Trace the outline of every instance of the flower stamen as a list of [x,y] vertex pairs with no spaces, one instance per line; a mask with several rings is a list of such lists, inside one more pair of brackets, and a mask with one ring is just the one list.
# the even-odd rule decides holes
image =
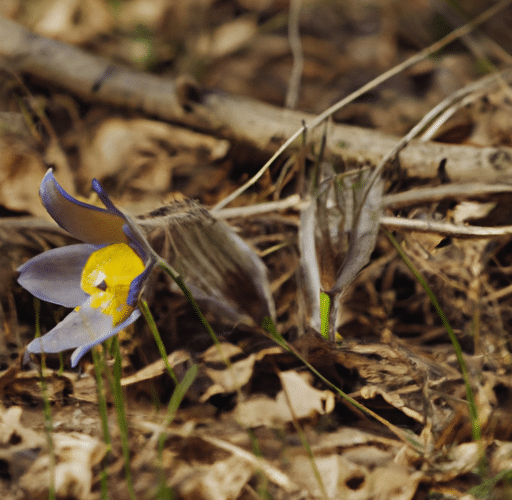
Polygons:
[[113,326],[120,324],[132,313],[134,308],[126,303],[132,281],[143,272],[145,267],[141,258],[126,243],[119,243],[104,247],[92,253],[83,269],[81,279],[81,288],[91,296],[91,307],[98,308],[105,314],[112,316]]

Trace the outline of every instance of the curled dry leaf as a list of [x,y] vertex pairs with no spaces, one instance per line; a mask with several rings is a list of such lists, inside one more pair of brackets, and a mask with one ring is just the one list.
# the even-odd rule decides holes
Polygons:
[[[342,498],[348,500],[368,500],[372,499],[385,500],[411,500],[423,475],[420,471],[411,473],[405,468],[392,463],[385,467],[368,468],[337,454],[327,456],[315,456],[315,463],[325,491],[327,498]],[[302,455],[291,459],[293,476],[301,486],[305,487],[317,498],[323,497],[319,483],[308,457]]]
[[0,442],[2,446],[0,457],[9,476],[18,483],[27,498],[36,500],[48,498],[51,474],[54,474],[55,496],[59,498],[75,498],[86,499],[91,498],[91,490],[93,482],[93,467],[101,461],[106,451],[106,445],[95,438],[81,433],[52,433],[56,463],[52,473],[52,462],[47,447],[48,441],[43,431],[37,432],[21,424],[22,408],[14,406],[6,410],[0,409]]
[[176,486],[179,493],[179,498],[186,500],[226,500],[238,498],[242,490],[249,480],[253,473],[253,467],[248,462],[241,460],[236,456],[230,456],[228,459],[216,461],[213,465],[203,466],[196,465],[191,473]]
[[25,427],[21,424],[22,408],[18,406],[13,406],[6,410],[0,407],[0,460],[3,464],[3,469],[10,477],[13,481],[17,483],[22,475],[27,471],[38,457],[41,450],[45,448],[47,441],[44,434]]
[[425,423],[425,415],[422,413],[407,407],[406,404],[398,392],[387,392],[384,388],[371,385],[368,385],[361,388],[359,392],[364,399],[372,399],[379,395],[387,402],[394,407],[401,410],[409,417],[421,423]]
[[442,464],[440,460],[436,462],[436,470],[433,474],[433,480],[437,482],[445,482],[459,476],[470,472],[476,468],[481,457],[479,447],[479,443],[473,442],[471,443],[464,443],[454,447],[449,452],[448,460]]
[[236,409],[238,421],[248,427],[268,426],[273,427],[280,427],[290,422],[295,418],[299,419],[312,418],[318,415],[331,413],[334,409],[335,399],[334,394],[327,390],[321,391],[314,388],[300,375],[294,370],[278,373],[283,389],[278,394],[275,400],[266,396],[255,397],[245,402],[240,402]]
[[508,470],[512,470],[512,443],[508,442],[504,442],[496,441],[495,444],[497,448],[490,462],[490,466],[493,474],[499,471]]
[[[153,379],[167,372],[167,365],[163,359],[158,359],[158,360],[148,365],[131,375],[121,378],[121,386],[126,386]],[[181,350],[176,350],[167,356],[167,363],[173,368],[180,364],[190,360],[190,355],[187,351]]]
[[92,498],[91,491],[93,480],[93,473],[92,468],[102,460],[107,448],[105,444],[90,436],[78,433],[53,433],[54,450],[57,462],[52,472],[52,461],[49,453],[38,458],[27,472],[20,478],[20,486],[30,498],[36,500],[48,498],[51,474],[54,474],[54,481],[55,497],[60,498],[76,498],[85,499]]
[[465,222],[480,219],[485,217],[496,207],[497,203],[493,201],[487,202],[465,201],[461,201],[452,211],[453,222],[456,224],[462,224]]
[[204,34],[198,41],[196,50],[202,55],[215,59],[224,57],[242,48],[254,37],[257,31],[257,18],[253,16],[240,17],[232,21],[225,23],[220,26],[210,35]]
[[26,140],[13,134],[0,134],[0,204],[10,210],[31,213],[38,216],[47,217],[46,212],[40,201],[37,187],[47,168],[39,155]]
[[41,2],[41,16],[35,24],[33,28],[35,32],[60,40],[73,44],[80,44],[89,41],[96,36],[109,31],[113,26],[113,20],[111,12],[107,4],[99,0],[55,0],[48,5],[48,2]]
[[115,178],[119,188],[127,186],[148,192],[166,192],[171,187],[174,170],[185,165],[208,164],[223,157],[229,149],[229,142],[157,121],[146,119],[127,119],[114,117],[103,121],[89,137],[82,141],[81,149],[82,163],[81,170],[84,180],[88,183],[94,178],[101,180],[107,177]]
[[24,447],[33,446],[43,446],[44,442],[44,437],[39,435],[35,431],[23,427],[21,423],[22,408],[18,406],[13,406],[6,410],[0,408],[0,442],[3,446],[18,442],[14,447],[16,452]]
[[[222,342],[219,346],[215,345],[211,346],[208,350],[203,353],[202,358],[206,364],[205,371],[208,376],[214,383],[201,397],[201,401],[205,401],[215,394],[233,392],[242,387],[249,381],[252,375],[256,358],[256,354],[251,354],[243,359],[235,361],[230,361],[230,366],[226,366],[224,359],[228,359],[238,355],[243,355],[243,350],[232,344]],[[221,358],[219,348],[222,352],[223,359]],[[219,366],[212,367],[214,364]]]

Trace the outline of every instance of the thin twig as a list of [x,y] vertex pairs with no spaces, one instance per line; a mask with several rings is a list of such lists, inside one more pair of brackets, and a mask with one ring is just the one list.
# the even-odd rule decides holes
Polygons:
[[304,64],[304,60],[300,35],[300,12],[302,0],[291,0],[289,12],[288,31],[288,35],[290,47],[292,53],[293,63],[288,89],[285,100],[285,107],[292,109],[296,107]]
[[362,200],[361,205],[362,206],[376,179],[381,176],[386,166],[396,158],[400,151],[406,147],[408,143],[420,133],[434,120],[447,109],[464,97],[474,92],[483,88],[489,88],[493,83],[500,82],[505,74],[510,74],[511,69],[509,68],[498,74],[493,74],[476,82],[471,83],[460,89],[449,96],[431,110],[384,156],[372,173],[368,180]]
[[432,202],[437,202],[446,199],[457,199],[480,198],[486,195],[512,192],[512,186],[504,184],[496,184],[488,185],[480,183],[469,183],[465,184],[445,184],[434,187],[417,188],[397,193],[385,195],[382,200],[384,206],[391,207],[395,209]]
[[[215,212],[215,218],[226,219],[238,217],[248,217],[254,215],[293,208],[298,209],[301,202],[300,196],[297,193],[281,200],[239,207],[221,209]],[[510,189],[512,192],[512,187]]]
[[[512,0],[503,0],[478,16],[471,22],[449,34],[405,61],[380,75],[346,97],[342,99],[306,124],[301,127],[293,134],[288,139],[256,174],[239,188],[222,200],[211,209],[213,213],[230,203],[259,180],[270,166],[303,132],[306,128],[312,130],[327,118],[346,105],[364,94],[368,91],[373,89],[393,76],[416,64],[453,41],[465,35],[507,6]],[[368,189],[380,173],[390,158],[395,156],[411,138],[404,142],[403,139],[390,153],[381,167],[377,167],[368,185]],[[413,138],[417,132],[414,128],[415,132]]]
[[284,489],[289,493],[296,492],[300,489],[291,479],[278,469],[263,459],[233,444],[212,436],[201,435],[201,439],[210,443],[217,447],[232,453],[241,459],[253,465],[257,469],[261,469],[271,481]]
[[441,222],[383,216],[380,220],[381,225],[385,226],[389,230],[401,230],[421,232],[434,233],[446,236],[450,236],[458,238],[491,238],[508,236],[512,234],[512,226],[491,227],[465,226],[458,225]]
[[503,288],[492,292],[485,296],[480,300],[483,302],[492,302],[506,297],[512,295],[512,285],[509,285]]

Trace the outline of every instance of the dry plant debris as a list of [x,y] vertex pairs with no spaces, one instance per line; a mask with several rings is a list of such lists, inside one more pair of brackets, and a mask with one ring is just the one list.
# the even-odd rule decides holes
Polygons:
[[[510,7],[506,2],[459,2],[463,15],[448,2],[251,0],[200,1],[131,0],[117,4],[103,0],[9,0],[0,3],[0,494],[7,499],[69,499],[132,498],[223,499],[474,500],[505,500],[512,496],[511,178]],[[32,298],[16,284],[16,269],[34,255],[77,242],[50,222],[36,192],[48,165],[66,190],[93,204],[88,186],[97,177],[118,205],[133,215],[156,251],[183,276],[220,339],[215,345],[175,286],[160,272],[153,272],[145,294],[168,355],[163,360],[148,327],[141,320],[119,335],[127,432],[117,422],[116,395],[108,378],[116,368],[105,346],[105,372],[98,377],[89,354],[75,371],[69,368],[69,354],[47,356],[43,372],[35,357],[28,367],[21,364],[24,347],[33,339],[36,323],[45,334],[67,314],[62,308],[42,303],[37,314]],[[231,206],[220,208],[229,195],[253,176],[288,137],[344,96],[419,53],[442,36],[489,9],[495,13],[448,46],[402,70],[303,133]],[[475,441],[463,378],[445,329],[426,294],[378,226],[393,229],[407,255],[432,287],[461,345],[478,412],[481,438]],[[199,370],[178,409],[166,408],[175,393],[169,366],[181,383],[196,363]],[[436,114],[374,175],[375,169],[406,133],[441,102]],[[328,292],[335,301],[329,323],[331,342],[321,335],[319,291]],[[287,348],[260,327],[264,317],[271,316]],[[339,395],[335,387],[389,423],[388,428]],[[99,408],[104,397],[111,443],[105,442]],[[124,440],[126,436],[132,487],[126,477]]]

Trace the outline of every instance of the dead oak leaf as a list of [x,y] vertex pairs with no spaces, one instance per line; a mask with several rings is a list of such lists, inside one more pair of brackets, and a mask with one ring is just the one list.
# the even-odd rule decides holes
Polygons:
[[314,418],[315,416],[332,412],[334,408],[335,398],[333,392],[326,390],[322,391],[312,387],[300,374],[293,370],[278,373],[283,388],[277,395],[276,400],[265,396],[254,397],[247,401],[239,403],[236,410],[238,421],[243,425],[249,427],[267,426],[272,427],[279,427],[290,422],[295,418],[300,419]]
[[244,386],[250,379],[252,375],[256,358],[256,354],[251,354],[243,359],[233,362],[230,361],[228,366],[225,361],[232,357],[243,354],[243,350],[232,344],[222,342],[219,346],[215,345],[211,347],[202,355],[202,359],[206,364],[205,371],[208,376],[214,383],[201,397],[201,401],[205,401],[215,394],[219,394],[233,392]]

